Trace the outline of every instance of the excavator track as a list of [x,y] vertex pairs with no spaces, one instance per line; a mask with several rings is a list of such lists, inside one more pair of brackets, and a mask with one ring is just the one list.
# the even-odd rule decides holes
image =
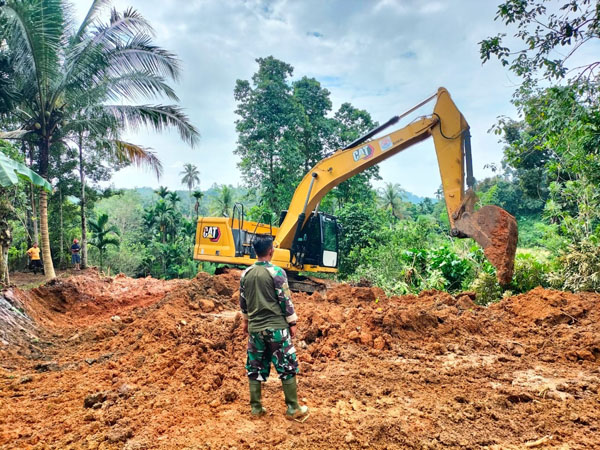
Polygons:
[[288,276],[288,283],[291,290],[295,292],[304,292],[309,293],[320,292],[324,292],[327,288],[326,284],[316,279],[303,276],[300,275],[295,272],[290,271],[287,272]]

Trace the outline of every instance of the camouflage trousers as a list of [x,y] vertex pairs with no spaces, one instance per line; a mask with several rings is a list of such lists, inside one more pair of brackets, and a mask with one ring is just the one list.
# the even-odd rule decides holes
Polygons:
[[249,380],[266,381],[269,375],[271,362],[272,362],[281,380],[286,380],[295,376],[298,372],[298,364],[296,356],[296,352],[291,340],[289,329],[269,329],[258,332],[250,332],[248,342],[246,368]]

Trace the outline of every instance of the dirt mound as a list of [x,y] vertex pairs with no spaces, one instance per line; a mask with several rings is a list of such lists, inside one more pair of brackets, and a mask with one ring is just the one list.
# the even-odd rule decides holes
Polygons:
[[167,281],[150,278],[132,279],[121,274],[114,277],[105,277],[101,275],[94,269],[90,269],[73,276],[62,279],[57,279],[27,292],[24,301],[27,313],[39,323],[51,329],[69,327],[82,327],[131,310],[140,307],[144,307],[155,303],[172,290],[188,284],[188,280],[175,280]]
[[595,362],[600,361],[600,337],[598,333],[600,320],[600,305],[598,293],[582,293],[578,294],[537,288],[527,293],[509,298],[489,308],[490,315],[497,317],[508,327],[512,328],[515,338],[522,339],[525,333],[530,333],[529,350],[545,361],[552,361],[566,358],[573,361],[584,360]]
[[293,294],[300,321],[296,343],[301,370],[299,392],[313,412],[306,425],[287,421],[281,416],[284,408],[278,380],[272,376],[264,387],[264,403],[270,413],[262,420],[252,420],[248,414],[248,395],[244,366],[246,342],[237,305],[239,270],[212,277],[202,273],[188,281],[133,280],[123,277],[107,280],[92,273],[19,294],[25,308],[55,334],[53,345],[40,349],[44,354],[36,359],[21,359],[17,366],[0,362],[0,408],[6,412],[0,425],[0,448],[47,446],[54,448],[278,448],[522,448],[543,438],[547,448],[592,448],[600,446],[596,425],[600,422],[600,378],[598,346],[600,297],[595,294],[571,294],[539,289],[484,309],[474,304],[472,292],[454,296],[438,291],[388,298],[377,288],[334,285],[324,294]]
[[591,311],[593,315],[596,315],[597,296],[594,294],[574,294],[566,292],[543,289],[539,287],[527,293],[513,297],[491,307],[492,310],[503,310],[512,314],[515,318],[521,322],[528,323],[533,322],[536,326],[549,325],[555,325],[563,323],[574,323],[580,318],[584,317]]
[[16,289],[8,289],[0,292],[0,358],[6,366],[18,356],[31,356],[37,354],[41,354],[40,345],[42,333],[35,322],[26,312],[25,304],[22,301],[23,293]]

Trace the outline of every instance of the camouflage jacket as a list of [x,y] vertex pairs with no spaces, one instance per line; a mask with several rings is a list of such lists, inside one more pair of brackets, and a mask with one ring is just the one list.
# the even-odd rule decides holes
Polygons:
[[243,316],[249,321],[249,332],[263,331],[267,329],[278,329],[287,328],[290,323],[295,323],[297,319],[292,301],[285,271],[269,262],[257,262],[243,272],[240,282],[240,306]]

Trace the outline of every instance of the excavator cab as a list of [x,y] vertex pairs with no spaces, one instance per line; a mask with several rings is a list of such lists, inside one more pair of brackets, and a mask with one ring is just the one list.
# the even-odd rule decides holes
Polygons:
[[305,241],[305,246],[304,263],[308,264],[317,265],[322,267],[337,268],[338,264],[338,229],[336,217],[320,212],[311,217],[305,226],[303,232],[303,238]]
[[[335,216],[321,212],[317,212],[310,215],[309,219],[307,220],[297,238],[296,245],[292,254],[292,261],[297,266],[303,266],[304,264],[336,269],[338,266],[338,236],[340,229],[339,225]],[[287,211],[283,211],[281,215],[280,222],[284,220]]]

